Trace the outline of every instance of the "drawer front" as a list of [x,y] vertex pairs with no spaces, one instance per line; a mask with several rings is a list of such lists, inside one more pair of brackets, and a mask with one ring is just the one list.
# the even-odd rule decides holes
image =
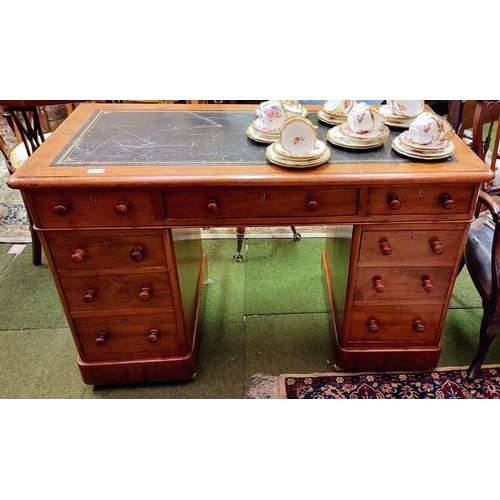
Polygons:
[[450,267],[445,268],[439,267],[388,267],[380,268],[359,268],[356,281],[355,296],[355,301],[372,300],[388,300],[395,301],[403,299],[410,300],[426,300],[442,302],[446,299],[454,268]]
[[399,266],[403,263],[416,266],[454,266],[463,250],[462,245],[464,234],[462,230],[451,231],[438,229],[431,231],[417,231],[409,229],[408,231],[364,231],[362,235],[359,262],[359,266]]
[[351,327],[346,339],[347,344],[362,342],[368,345],[389,343],[393,345],[434,345],[437,341],[437,334],[443,310],[443,305],[406,305],[378,306],[356,305],[353,309]]
[[161,220],[163,216],[163,210],[160,193],[145,191],[83,191],[56,190],[52,191],[32,191],[31,194],[41,226],[45,228],[65,228],[125,225],[135,221]]
[[204,188],[187,190],[175,190],[164,192],[164,200],[167,218],[203,218],[212,217],[217,218],[240,217],[283,217],[345,215],[357,215],[358,195],[358,190],[353,188],[305,187],[294,187],[281,188]]
[[116,274],[92,276],[64,277],[60,278],[69,307],[71,311],[94,311],[147,308],[164,308],[173,306],[173,302],[168,273],[155,273],[135,274]]
[[421,215],[431,215],[468,214],[471,210],[471,206],[475,189],[471,186],[432,186],[422,187],[416,186],[414,187],[394,187],[374,188],[369,190],[367,210],[367,215],[391,215],[398,216]]
[[114,268],[161,266],[166,266],[166,260],[162,232],[151,233],[143,232],[131,235],[108,233],[97,236],[91,233],[76,237],[61,237],[50,233],[46,234],[52,256],[58,270],[66,270],[110,269]]
[[187,346],[181,345],[178,338],[177,328],[174,314],[161,314],[147,315],[138,315],[105,317],[81,318],[74,320],[84,355],[84,361],[94,361],[142,359],[146,357],[159,357],[185,354],[188,350]]

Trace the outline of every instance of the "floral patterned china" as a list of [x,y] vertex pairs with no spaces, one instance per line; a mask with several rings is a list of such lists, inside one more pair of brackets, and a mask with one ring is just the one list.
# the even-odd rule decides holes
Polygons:
[[360,102],[355,104],[347,116],[347,123],[356,135],[365,135],[378,129],[384,122],[383,116],[373,107],[364,102]]
[[247,128],[246,134],[249,138],[257,142],[268,144],[270,144],[279,140],[279,134],[271,134],[262,132],[256,127],[255,122]]
[[285,150],[279,141],[274,143],[273,150],[279,155],[286,158],[291,158],[299,160],[310,160],[321,157],[325,154],[327,147],[326,143],[322,141],[317,140],[315,145],[304,155],[290,155],[290,153]]
[[398,137],[400,141],[403,145],[416,150],[427,151],[438,151],[444,149],[448,147],[450,143],[450,139],[441,138],[436,141],[425,144],[420,144],[415,142],[411,139],[409,131],[406,131],[401,134]]
[[280,133],[280,143],[284,150],[285,150],[292,155],[298,156],[306,154],[316,144],[317,138],[316,128],[309,119],[299,116],[295,116],[287,119],[284,123]]
[[338,117],[345,117],[350,112],[354,105],[356,101],[354,100],[326,100],[323,106],[323,111],[328,115]]
[[398,118],[414,118],[423,111],[424,105],[424,100],[387,100],[386,109],[388,112],[389,117]]
[[272,144],[266,148],[266,156],[271,163],[281,166],[292,168],[309,168],[318,166],[328,161],[331,155],[331,151],[324,142],[318,140],[311,150],[324,151],[318,156],[314,155],[309,157],[303,156],[296,156],[288,154],[283,154],[284,150],[280,147],[280,143],[277,142]]
[[344,133],[340,130],[341,126],[336,126],[328,131],[327,136],[327,140],[333,144],[342,147],[350,149],[369,149],[378,147],[384,143],[388,135],[382,136],[381,137],[369,140],[364,140],[356,139],[353,137]]
[[286,110],[281,101],[277,100],[272,100],[261,103],[258,109],[259,130],[268,133],[275,133],[279,132],[284,122],[287,118]]
[[339,130],[344,134],[354,139],[362,141],[384,140],[387,138],[390,132],[389,128],[383,124],[382,124],[375,130],[366,133],[360,134],[352,129],[349,123],[346,123],[339,126]]
[[420,114],[411,124],[408,131],[410,137],[413,142],[422,145],[432,144],[442,139],[448,139],[452,137],[454,133],[454,131],[449,122],[435,113],[426,111]]
[[295,115],[300,115],[304,117],[307,117],[308,113],[306,109],[301,105],[300,101],[296,100],[281,100],[282,103],[287,113],[288,118],[289,117]]
[[399,153],[405,156],[416,159],[431,160],[435,160],[444,159],[454,154],[455,150],[453,143],[449,141],[448,145],[441,149],[435,150],[420,150],[414,149],[408,146],[400,140],[399,136],[392,141],[392,148]]

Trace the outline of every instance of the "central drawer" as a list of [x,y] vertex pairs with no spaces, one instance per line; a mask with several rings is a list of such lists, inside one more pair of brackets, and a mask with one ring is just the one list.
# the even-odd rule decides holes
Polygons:
[[359,192],[356,188],[320,187],[301,187],[223,188],[202,188],[186,190],[170,190],[163,193],[166,214],[166,218],[201,218],[212,217],[217,218],[240,217],[285,217],[351,215],[357,214]]

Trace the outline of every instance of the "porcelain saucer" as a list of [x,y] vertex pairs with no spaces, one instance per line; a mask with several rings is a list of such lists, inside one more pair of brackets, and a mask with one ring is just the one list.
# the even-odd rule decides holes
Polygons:
[[328,131],[327,136],[327,140],[333,144],[342,147],[352,149],[370,149],[378,147],[384,143],[387,137],[388,136],[383,137],[380,139],[375,139],[371,141],[360,141],[353,138],[345,134],[340,131],[340,126],[336,126]]
[[272,136],[268,134],[261,132],[257,129],[251,125],[247,129],[246,133],[249,138],[257,142],[268,144],[270,144],[279,140],[279,135],[274,135]]
[[288,151],[284,149],[282,145],[279,141],[274,143],[273,147],[273,151],[278,155],[291,160],[310,160],[318,158],[324,155],[326,151],[327,147],[326,143],[322,141],[317,140],[315,145],[306,153],[302,155],[291,155]]
[[377,129],[373,131],[362,134],[357,133],[351,128],[349,124],[346,123],[339,126],[340,132],[349,137],[358,141],[380,141],[385,140],[388,136],[390,132],[389,128],[385,125],[382,125]]
[[380,114],[384,117],[384,123],[389,126],[399,128],[409,128],[409,127],[418,114],[413,117],[406,117],[396,116],[389,112],[386,105],[382,105],[378,110]]
[[415,150],[426,151],[440,151],[448,147],[450,143],[450,139],[441,139],[437,141],[424,145],[417,143],[412,140],[410,136],[409,131],[405,131],[397,137],[403,145]]
[[318,110],[317,116],[319,120],[327,124],[332,125],[339,125],[346,122],[347,117],[345,116],[337,116],[326,113],[323,109],[319,111]]
[[311,159],[303,158],[299,158],[291,156],[284,156],[278,153],[276,150],[278,143],[273,143],[266,148],[266,156],[270,162],[279,166],[294,168],[309,168],[318,166],[328,161],[332,152],[325,144],[324,152],[321,156]]
[[[300,113],[294,111],[286,109],[286,105],[285,108],[285,109],[290,116],[298,115],[300,114],[300,116],[307,117],[308,115],[308,111],[302,105]],[[258,116],[259,110],[259,108],[256,108],[255,111],[256,116]]]
[[441,150],[435,151],[427,150],[429,151],[419,151],[406,146],[396,137],[392,142],[392,148],[399,153],[405,156],[417,159],[432,160],[444,159],[450,156],[455,152],[455,148],[452,142],[448,146]]

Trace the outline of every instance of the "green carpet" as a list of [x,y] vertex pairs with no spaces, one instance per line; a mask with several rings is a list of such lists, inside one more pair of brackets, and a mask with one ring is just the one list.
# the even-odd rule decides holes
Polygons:
[[[243,251],[244,260],[238,264],[232,259],[237,243],[232,239],[202,240],[209,263],[206,306],[200,350],[199,371],[195,380],[107,387],[86,386],[81,380],[76,363],[77,354],[47,265],[37,268],[32,264],[29,244],[20,255],[8,254],[9,244],[0,244],[0,389],[0,398],[73,399],[144,399],[151,398],[174,399],[241,399],[247,396],[251,376],[265,371],[270,374],[328,372],[335,363],[329,329],[321,273],[321,255],[325,242],[324,238],[303,238],[299,243],[289,239],[245,239]],[[464,366],[469,364],[477,348],[479,326],[482,313],[480,301],[467,273],[464,269],[457,280],[443,335],[443,350],[439,366]],[[487,364],[500,364],[500,340],[496,339],[487,357]]]

